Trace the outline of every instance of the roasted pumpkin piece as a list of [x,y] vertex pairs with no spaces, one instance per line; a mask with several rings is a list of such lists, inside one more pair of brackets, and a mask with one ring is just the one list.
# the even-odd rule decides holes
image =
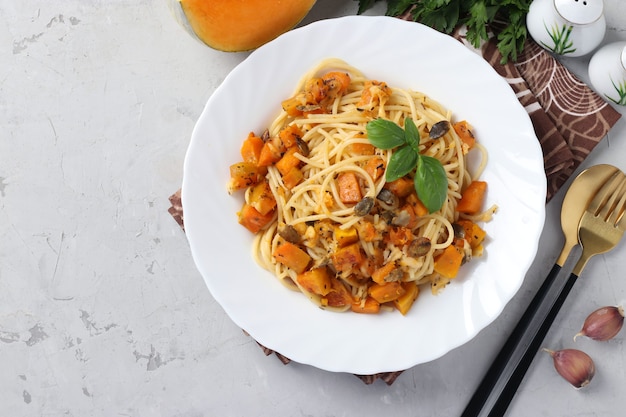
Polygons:
[[348,272],[355,268],[357,268],[364,262],[364,256],[358,243],[355,243],[338,249],[331,255],[331,259],[336,270],[340,272]]
[[364,89],[362,92],[360,100],[357,104],[357,107],[362,110],[370,111],[372,110],[383,101],[387,99],[391,93],[391,90],[385,82],[381,82],[374,80],[369,80],[365,82]]
[[350,204],[355,204],[361,201],[363,197],[357,176],[354,172],[347,171],[349,172],[343,172],[339,174],[336,180],[340,198],[343,203]]
[[264,169],[259,167],[255,163],[249,162],[239,162],[230,166],[230,179],[227,186],[228,192],[231,193],[238,190],[244,189],[261,181],[264,175]]
[[474,147],[476,141],[472,131],[471,127],[467,121],[459,121],[461,122],[454,123],[453,127],[459,138],[464,145],[465,148],[464,151],[466,153]]
[[265,215],[276,208],[277,203],[271,190],[269,183],[266,181],[262,181],[252,187],[249,196],[248,203],[257,210],[260,214]]
[[487,189],[487,183],[483,181],[472,181],[467,187],[467,188],[462,191],[461,198],[458,203],[456,210],[458,212],[468,214],[475,214],[479,212],[483,205]]
[[315,268],[298,274],[296,279],[299,285],[309,292],[324,296],[328,294],[332,289],[331,276],[327,268],[323,267],[324,268]]
[[375,282],[379,284],[383,284],[387,282],[386,278],[395,270],[397,269],[395,262],[388,262],[375,270],[371,275],[371,279]]
[[293,168],[297,167],[301,164],[301,160],[297,158],[296,153],[298,152],[298,148],[294,147],[290,147],[284,154],[275,164],[275,166],[283,176],[287,174]]
[[456,223],[460,225],[463,229],[464,234],[464,238],[468,243],[472,249],[476,249],[483,241],[486,236],[486,232],[478,225],[470,220],[464,219],[459,219]]
[[338,279],[334,277],[330,278],[331,285],[331,289],[325,296],[326,301],[324,302],[329,306],[338,308],[350,306],[353,304],[354,300],[350,292],[344,283]]
[[364,170],[369,174],[371,178],[375,181],[382,177],[385,172],[386,164],[384,160],[379,156],[374,156],[364,165]]
[[325,99],[327,95],[328,89],[325,85],[323,80],[319,77],[314,77],[309,79],[305,82],[304,91],[307,104],[319,104]]
[[416,216],[421,217],[429,214],[429,212],[425,205],[421,201],[418,197],[416,193],[410,193],[406,198],[406,203],[410,205],[413,209]]
[[287,114],[288,116],[295,117],[300,117],[303,113],[302,106],[306,104],[306,100],[305,100],[303,95],[301,96],[295,96],[285,100],[283,100],[281,104],[283,109]]
[[238,219],[239,223],[245,227],[253,233],[257,233],[270,223],[274,219],[275,212],[271,211],[265,214],[262,214],[252,206],[248,204],[244,203],[244,204],[241,210],[238,214]]
[[279,132],[279,137],[282,142],[286,148],[294,147],[301,138],[304,134],[300,127],[297,125],[293,124],[285,127]]
[[444,249],[442,253],[437,256],[434,261],[434,271],[443,277],[451,279],[456,277],[461,266],[465,255],[464,254],[463,249],[455,245],[450,245]]
[[263,167],[271,166],[280,160],[282,156],[282,153],[278,146],[272,141],[268,141],[264,143],[259,156],[258,166]]
[[384,187],[389,190],[398,197],[402,198],[406,197],[412,193],[415,193],[414,181],[408,177],[402,177],[390,182],[386,183]]
[[365,314],[375,314],[379,313],[380,309],[380,303],[370,296],[367,296],[365,299],[354,302],[351,306],[351,311],[358,313]]
[[328,94],[332,96],[333,98],[339,95],[342,95],[346,93],[349,87],[351,82],[351,78],[349,74],[345,72],[335,71],[330,71],[322,76],[322,80],[328,91]]
[[296,167],[292,167],[286,174],[282,176],[283,183],[286,188],[290,190],[304,180],[304,176],[300,168]]
[[401,248],[412,240],[413,240],[413,235],[411,229],[407,227],[391,227],[388,234],[389,241],[396,246]]
[[395,308],[400,311],[401,314],[406,315],[414,303],[417,298],[419,294],[419,288],[413,280],[409,282],[404,282],[401,284],[405,292],[405,293],[393,301]]
[[358,242],[359,238],[356,228],[352,227],[347,228],[343,229],[337,224],[334,228],[334,238],[336,242],[338,247],[341,248],[353,243]]
[[284,265],[299,274],[303,273],[306,269],[311,260],[311,258],[308,253],[296,245],[289,242],[285,241],[278,244],[273,253],[273,255],[276,261]]
[[372,222],[367,220],[363,220],[355,226],[357,228],[358,234],[361,239],[366,242],[371,242],[382,239],[382,234],[378,231]]
[[373,145],[366,143],[353,143],[345,147],[349,153],[357,155],[374,155],[376,149]]
[[387,282],[383,284],[373,283],[368,289],[368,294],[373,298],[380,303],[385,303],[393,301],[405,294],[406,290],[402,286],[401,282],[397,281],[393,281],[391,282]]
[[250,132],[248,136],[243,143],[240,151],[242,158],[244,162],[251,162],[257,165],[260,157],[261,150],[264,144],[263,140],[252,132]]

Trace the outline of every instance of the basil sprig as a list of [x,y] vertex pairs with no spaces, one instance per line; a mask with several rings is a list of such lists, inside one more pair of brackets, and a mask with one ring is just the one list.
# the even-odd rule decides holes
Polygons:
[[413,120],[409,118],[405,119],[405,128],[403,129],[394,122],[380,118],[368,122],[366,127],[369,141],[377,148],[388,150],[396,148],[391,156],[386,173],[386,181],[390,182],[400,178],[415,170],[414,186],[418,196],[430,213],[437,211],[441,208],[447,196],[448,183],[446,174],[442,164],[438,159],[419,153],[420,134]]

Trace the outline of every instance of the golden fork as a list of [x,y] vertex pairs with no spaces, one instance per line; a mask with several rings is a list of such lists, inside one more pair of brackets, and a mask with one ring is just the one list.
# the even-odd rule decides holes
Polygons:
[[616,246],[626,229],[626,177],[622,171],[617,170],[598,191],[581,217],[578,228],[579,242],[582,247],[582,253],[567,281],[552,303],[543,303],[533,312],[525,313],[489,369],[481,384],[460,417],[502,417],[505,413],[549,329],[578,277],[590,258],[595,255],[606,252]]
[[626,223],[624,216],[626,201],[626,180],[616,175],[610,181],[610,185],[619,184],[615,192],[611,193],[606,192],[593,199],[588,208],[582,216],[579,227],[579,242],[583,249],[579,260],[573,269],[572,274],[579,276],[590,258],[595,255],[607,252],[618,244],[626,229]]

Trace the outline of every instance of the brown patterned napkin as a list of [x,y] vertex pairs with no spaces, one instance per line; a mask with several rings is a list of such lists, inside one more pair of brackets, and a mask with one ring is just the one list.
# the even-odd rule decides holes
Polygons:
[[547,181],[547,190],[546,201],[549,201],[617,121],[622,116],[597,94],[570,72],[550,53],[542,48],[529,38],[516,62],[501,63],[502,56],[497,48],[497,39],[493,37],[476,49],[465,39],[465,30],[462,26],[452,35],[480,55],[509,83],[521,104],[526,108],[532,122],[544,155],[544,165]]
[[[528,40],[524,49],[516,63],[501,64],[501,57],[493,38],[476,50],[465,40],[463,28],[455,32],[454,37],[479,54],[509,83],[521,103],[528,112],[534,127],[544,155],[544,167],[548,184],[546,201],[549,201],[593,149],[619,119],[621,115],[587,86],[572,74],[548,52],[540,47],[533,40]],[[172,206],[167,210],[184,230],[184,220],[180,189],[168,198]],[[369,375],[355,375],[368,385],[380,379],[390,386],[403,371],[395,371]],[[274,354],[286,365],[292,361],[283,355],[259,344],[266,356]]]

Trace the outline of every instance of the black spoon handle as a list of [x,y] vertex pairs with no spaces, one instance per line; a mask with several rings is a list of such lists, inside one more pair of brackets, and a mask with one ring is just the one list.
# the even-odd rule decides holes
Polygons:
[[507,409],[541,344],[577,278],[573,272],[561,290],[555,289],[554,282],[561,269],[559,265],[555,264],[492,364],[460,417],[502,417]]

